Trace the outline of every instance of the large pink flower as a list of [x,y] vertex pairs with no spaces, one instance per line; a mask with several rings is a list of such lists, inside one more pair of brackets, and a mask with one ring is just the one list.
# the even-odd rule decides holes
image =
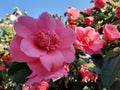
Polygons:
[[68,20],[77,20],[78,19],[80,14],[78,10],[75,8],[68,8],[67,10],[67,14]]
[[77,38],[77,39],[75,43],[75,46],[79,49],[83,51],[84,53],[89,54],[96,54],[100,53],[101,48],[103,47],[104,43],[103,41],[99,39],[100,37],[99,33],[97,32],[95,32],[94,28],[90,27],[82,28],[84,27],[77,27],[76,32],[75,30]]
[[106,40],[112,41],[116,40],[120,38],[120,33],[114,25],[110,24],[106,24],[104,28],[104,36]]
[[100,8],[106,5],[106,0],[94,0],[94,6],[98,8]]
[[43,80],[55,79],[59,77],[61,77],[67,75],[67,70],[63,66],[67,64],[65,63],[69,63],[73,62],[74,58],[75,58],[74,53],[75,53],[74,49],[73,44],[75,41],[75,35],[72,29],[64,27],[64,24],[60,21],[53,18],[46,12],[44,13],[42,13],[40,17],[37,19],[27,16],[21,16],[14,24],[14,28],[16,32],[16,34],[11,43],[10,48],[11,58],[12,56],[13,61],[26,62],[32,71],[32,73],[29,77],[29,79],[27,82],[28,85],[30,85],[35,82],[39,82]]

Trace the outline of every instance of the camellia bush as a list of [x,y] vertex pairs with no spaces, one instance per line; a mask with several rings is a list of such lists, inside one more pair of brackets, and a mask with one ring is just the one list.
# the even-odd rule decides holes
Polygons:
[[41,13],[39,17],[35,19],[35,18],[29,16],[25,10],[22,14],[17,6],[12,14],[7,14],[5,18],[0,19],[0,90],[120,90],[120,9],[119,0],[94,0],[90,2],[93,3],[93,7],[87,8],[80,12],[77,8],[71,7],[66,9],[64,16],[67,18],[65,22],[62,17],[57,14],[51,15],[50,13],[46,12]]

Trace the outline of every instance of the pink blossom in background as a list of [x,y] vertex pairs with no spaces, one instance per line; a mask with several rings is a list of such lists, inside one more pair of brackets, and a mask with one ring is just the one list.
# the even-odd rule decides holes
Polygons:
[[0,86],[0,90],[4,90],[2,86]]
[[68,20],[77,20],[78,19],[80,14],[79,12],[80,11],[75,8],[68,8],[67,10],[67,14]]
[[0,71],[5,71],[6,69],[6,68],[5,64],[1,64],[0,67]]
[[87,25],[91,25],[93,22],[94,18],[92,17],[86,17],[85,16],[84,21]]
[[77,26],[73,24],[69,24],[67,27],[71,28],[75,31]]
[[75,32],[77,37],[77,39],[75,43],[76,48],[77,48],[83,51],[84,53],[89,54],[96,54],[100,53],[102,46],[103,48],[104,42],[105,41],[100,40],[100,34],[97,32],[95,32],[95,29],[91,27],[88,27],[84,28],[79,26],[79,28],[78,26]]
[[110,24],[106,24],[103,30],[104,30],[104,38],[109,41],[113,41],[119,39],[120,37],[120,33],[114,25]]
[[68,72],[67,71],[64,67],[64,65],[68,64],[74,61],[75,57],[75,51],[73,45],[73,44],[75,41],[75,34],[73,30],[69,28],[66,28],[62,22],[53,18],[51,15],[46,12],[45,12],[41,14],[38,19],[35,19],[29,16],[21,16],[14,24],[14,28],[16,32],[16,34],[12,41],[10,45],[10,49],[11,57],[13,61],[24,62],[26,62],[29,67],[32,71],[32,74],[28,77],[28,81],[25,83],[28,85],[32,85],[32,83],[37,82],[43,81],[48,81],[51,79],[56,79],[60,77],[66,76]]
[[33,84],[30,88],[29,90],[48,90],[49,86],[49,84],[47,82],[43,81],[42,82]]
[[22,88],[22,90],[30,90],[30,87],[28,85],[24,85]]
[[3,57],[2,55],[2,60],[7,63],[10,64],[12,61],[10,56],[8,55],[4,55]]
[[83,13],[88,15],[92,14],[93,8],[86,8],[83,12]]
[[86,83],[90,81],[92,82],[96,82],[96,81],[98,78],[98,76],[89,71],[89,70],[86,64],[82,65],[81,68],[80,73],[82,78],[82,82],[85,82]]
[[118,9],[117,7],[115,14],[117,18],[120,18],[120,6]]
[[94,0],[94,6],[98,8],[104,7],[106,4],[106,0]]

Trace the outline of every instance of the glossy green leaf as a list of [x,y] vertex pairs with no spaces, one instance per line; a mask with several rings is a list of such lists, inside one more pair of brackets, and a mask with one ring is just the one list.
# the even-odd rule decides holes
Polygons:
[[113,82],[115,83],[111,86],[110,90],[120,90],[120,81],[115,81],[117,82]]
[[107,17],[104,13],[99,13],[96,15],[98,17],[96,18],[103,19]]
[[115,79],[118,75],[120,72],[120,54],[114,53],[110,54],[105,58],[104,66],[103,64],[101,75],[101,79],[103,84],[106,88],[110,88],[110,86],[114,83]]
[[24,83],[26,80],[26,78],[31,72],[27,65],[24,63],[13,62],[8,71],[8,75],[11,77],[12,81],[19,83]]
[[104,58],[99,54],[93,54],[95,55],[91,55],[93,63],[94,63],[100,70],[101,68],[102,67],[104,62]]

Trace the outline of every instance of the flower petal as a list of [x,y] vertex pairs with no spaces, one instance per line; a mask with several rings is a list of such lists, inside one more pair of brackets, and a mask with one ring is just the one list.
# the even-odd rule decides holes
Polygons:
[[59,68],[59,70],[52,72],[47,71],[43,66],[40,61],[41,60],[35,60],[33,61],[27,63],[27,64],[30,68],[32,71],[32,73],[29,77],[28,75],[29,80],[25,83],[28,85],[31,85],[36,82],[45,81],[49,81],[50,79],[54,79],[52,80],[59,78],[60,77],[67,76],[68,72],[67,71],[64,67]]
[[22,16],[18,18],[18,19],[14,24],[14,28],[17,34],[22,37],[28,37],[29,34],[29,37],[32,33],[36,32],[36,25],[35,27],[36,23],[36,19],[31,18],[33,17],[26,16]]
[[[100,40],[96,40],[98,41],[94,41],[91,46],[88,47],[94,51],[97,51],[99,47],[100,48],[102,48],[104,44],[104,42]],[[96,48],[96,47],[97,47],[97,48]]]
[[[71,46],[61,49],[60,50],[65,59],[66,64],[67,63],[70,63],[74,61],[75,59],[75,51],[73,46],[71,44]],[[67,54],[67,55],[66,56],[66,54]]]
[[40,57],[41,62],[43,65],[48,71],[52,71],[53,69],[53,71],[58,69],[63,66],[64,60],[64,58],[61,52],[59,51],[53,51],[49,52],[45,55]]
[[51,15],[46,12],[45,12],[41,14],[38,20],[37,24],[39,29],[44,31],[49,30],[50,31],[54,31],[56,27],[56,24],[54,19]]
[[61,21],[57,20],[56,21],[56,30],[55,31],[61,40],[62,46],[65,45],[63,46],[68,46],[74,43],[76,39],[74,31],[70,28],[63,27],[65,26],[64,25]]
[[45,55],[46,53],[46,51],[42,50],[38,47],[37,48],[37,44],[36,46],[35,43],[30,39],[26,38],[22,40],[21,43],[20,47],[23,52],[27,55],[31,57],[40,57],[40,55]]
[[26,62],[28,62],[34,60],[34,59],[25,55],[20,49],[20,45],[22,38],[17,35],[15,35],[13,40],[11,42],[10,47],[10,51],[11,57],[13,61]]

